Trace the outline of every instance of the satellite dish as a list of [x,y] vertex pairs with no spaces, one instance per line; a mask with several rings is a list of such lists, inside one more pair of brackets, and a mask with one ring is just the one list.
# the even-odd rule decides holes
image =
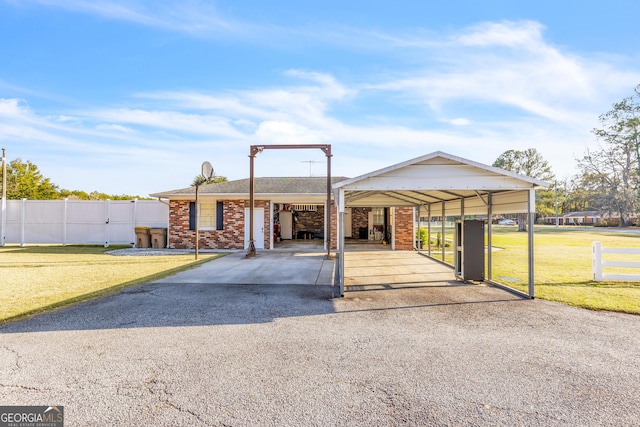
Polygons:
[[208,181],[212,179],[214,175],[214,172],[213,167],[210,162],[206,161],[202,163],[202,176]]

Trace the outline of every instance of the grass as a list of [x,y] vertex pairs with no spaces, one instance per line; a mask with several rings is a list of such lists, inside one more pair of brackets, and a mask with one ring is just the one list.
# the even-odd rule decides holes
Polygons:
[[[640,314],[640,282],[596,282],[592,280],[592,252],[591,245],[593,241],[600,241],[604,247],[640,248],[640,235],[609,232],[548,227],[536,227],[534,237],[535,297],[595,310],[608,310],[636,314]],[[527,291],[528,274],[527,269],[527,233],[515,231],[515,227],[493,227],[493,246],[500,249],[493,252],[493,279],[520,290]],[[637,274],[638,270],[608,268],[605,273]],[[631,260],[628,255],[607,255],[608,259]],[[635,261],[640,261],[640,256],[635,256]]]
[[159,279],[196,266],[225,254],[201,254],[198,261],[194,261],[194,255],[143,256],[112,256],[104,252],[123,247],[79,246],[31,246],[27,247],[7,246],[0,249],[0,323],[25,317],[117,292],[124,288]]
[[[640,235],[636,234],[589,229],[544,227],[536,226],[534,237],[535,289],[535,297],[593,310],[604,310],[640,314],[640,283],[613,281],[596,282],[592,280],[592,241],[600,241],[604,247],[640,248]],[[526,232],[517,232],[515,227],[492,226],[493,263],[492,276],[494,280],[524,292],[528,292],[528,272],[527,267],[528,253]],[[640,255],[605,254],[605,259],[611,260],[640,262]],[[640,274],[637,270],[617,268],[605,268],[605,274],[615,273],[624,274]],[[432,256],[437,259],[442,259],[441,248],[435,246],[435,233],[432,229]],[[453,247],[446,247],[444,262],[453,265]],[[453,240],[453,228],[446,228],[445,238]]]

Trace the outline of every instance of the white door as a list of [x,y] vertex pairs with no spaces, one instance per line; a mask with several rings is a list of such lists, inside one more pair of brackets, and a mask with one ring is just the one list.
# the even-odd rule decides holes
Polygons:
[[344,238],[348,238],[352,237],[352,208],[345,208],[344,217]]
[[288,211],[280,211],[279,214],[280,228],[281,238],[289,240],[292,239],[292,230],[293,228],[292,213]]
[[[255,249],[264,249],[264,208],[257,209],[257,207],[254,211],[254,243]],[[249,244],[249,237],[250,209],[245,207],[245,227],[244,231],[245,236],[244,243],[244,248],[248,250]]]

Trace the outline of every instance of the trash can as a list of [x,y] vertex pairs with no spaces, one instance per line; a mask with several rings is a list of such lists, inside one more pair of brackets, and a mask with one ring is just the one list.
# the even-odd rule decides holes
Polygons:
[[150,232],[151,236],[152,248],[165,248],[167,244],[167,228],[151,228]]
[[145,226],[135,226],[136,240],[136,248],[151,248],[151,241],[150,228]]

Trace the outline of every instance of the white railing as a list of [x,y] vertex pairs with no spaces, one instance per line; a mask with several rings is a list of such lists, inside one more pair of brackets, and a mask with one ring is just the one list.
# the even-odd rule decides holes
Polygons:
[[169,216],[169,206],[165,203],[153,200],[95,200],[91,201],[79,200],[23,200],[7,200],[6,210],[3,214],[4,229],[0,229],[0,245],[5,243],[12,244],[98,244],[106,246],[113,244],[136,244],[135,226],[142,226],[168,228]]
[[601,242],[595,241],[592,244],[592,266],[593,280],[599,282],[606,280],[617,281],[640,281],[640,274],[603,274],[603,268],[608,267],[631,268],[640,269],[640,262],[628,261],[617,261],[603,260],[603,254],[640,254],[640,248],[603,248]]

